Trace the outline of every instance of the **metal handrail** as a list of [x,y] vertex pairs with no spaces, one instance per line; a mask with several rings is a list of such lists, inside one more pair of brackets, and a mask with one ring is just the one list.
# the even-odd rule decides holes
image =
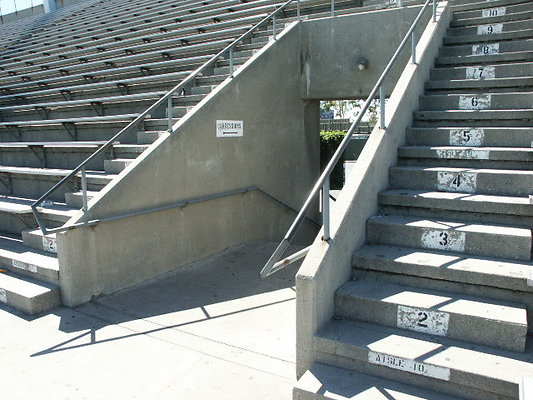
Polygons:
[[357,129],[363,117],[378,93],[380,98],[380,128],[385,129],[385,98],[384,81],[411,36],[412,50],[411,62],[416,64],[416,56],[415,49],[416,43],[414,31],[430,3],[433,2],[432,19],[436,23],[436,0],[427,0],[413,22],[410,28],[396,50],[368,96],[357,118],[351,126],[319,178],[316,182],[298,214],[286,234],[261,271],[260,276],[264,278],[305,256],[309,250],[310,246],[282,260],[278,261],[289,246],[298,228],[302,223],[316,196],[321,192],[320,201],[323,223],[323,233],[322,240],[326,241],[330,240],[329,190],[329,179],[333,170],[347,146],[353,134]]
[[266,24],[272,19],[274,32],[273,39],[276,40],[276,23],[275,16],[286,9],[289,5],[295,2],[297,3],[297,18],[300,19],[300,0],[288,0],[269,14],[239,37],[191,73],[177,85],[172,88],[163,96],[116,134],[81,163],[67,175],[35,201],[31,206],[34,217],[42,232],[45,235],[50,232],[46,227],[37,208],[40,205],[69,180],[80,173],[81,178],[83,205],[82,209],[84,213],[88,210],[87,203],[87,184],[85,166],[101,154],[132,128],[139,124],[153,111],[162,105],[167,101],[167,117],[169,121],[168,129],[172,132],[173,117],[172,114],[172,96],[177,92],[182,90],[196,78],[200,74],[227,53],[229,53],[230,71],[229,77],[233,77],[233,52],[234,48],[250,37],[256,30]]

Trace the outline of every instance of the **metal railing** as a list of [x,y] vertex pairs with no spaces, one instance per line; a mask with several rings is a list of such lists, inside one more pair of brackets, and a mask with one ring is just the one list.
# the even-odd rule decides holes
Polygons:
[[199,75],[225,56],[229,57],[229,77],[233,77],[233,54],[236,47],[249,38],[260,28],[268,25],[271,19],[273,26],[273,40],[276,40],[276,15],[286,10],[289,5],[296,2],[296,17],[300,21],[300,0],[288,0],[265,17],[191,73],[184,79],[122,129],[51,188],[38,199],[32,203],[31,208],[36,221],[43,234],[51,233],[70,229],[70,226],[65,225],[59,228],[47,229],[37,208],[62,186],[70,180],[79,176],[81,179],[82,201],[82,209],[85,214],[88,208],[86,165],[104,152],[127,133],[131,133],[132,129],[137,127],[151,113],[166,103],[168,124],[168,131],[172,133],[172,127],[174,120],[172,111],[173,107],[173,96],[177,93],[181,94]]
[[322,214],[323,232],[322,240],[327,242],[330,238],[330,229],[329,190],[330,176],[333,170],[347,146],[352,136],[359,126],[363,117],[369,108],[375,97],[379,94],[380,104],[380,113],[379,124],[381,129],[385,129],[385,94],[384,81],[406,44],[411,40],[411,62],[416,64],[416,45],[417,41],[415,31],[426,10],[432,1],[432,21],[436,23],[436,0],[426,0],[420,11],[371,91],[357,117],[312,189],[297,216],[284,237],[263,268],[260,273],[261,277],[266,277],[294,262],[306,256],[311,246],[305,248],[279,261],[282,256],[289,246],[314,201],[316,196],[319,195],[320,203],[320,210]]

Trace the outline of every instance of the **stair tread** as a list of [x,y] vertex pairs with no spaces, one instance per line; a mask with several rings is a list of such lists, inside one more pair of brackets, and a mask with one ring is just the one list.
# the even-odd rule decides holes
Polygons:
[[20,262],[32,265],[45,269],[58,272],[59,268],[57,256],[46,252],[40,251],[24,246],[22,242],[18,239],[2,234],[0,237],[0,257],[6,259],[14,260]]
[[[315,348],[320,351],[335,354],[345,352],[364,361],[376,360],[375,354],[382,354],[405,360],[412,360],[437,369],[435,378],[469,386],[512,397],[517,391],[517,387],[523,376],[533,376],[533,354],[531,348],[527,348],[525,354],[490,348],[481,345],[465,344],[446,337],[438,337],[356,321],[331,321],[315,335]],[[414,374],[399,367],[395,369],[402,369],[408,374]]]
[[58,290],[58,286],[49,283],[41,282],[19,275],[14,274],[0,273],[0,288],[8,292],[17,293],[17,294],[27,298],[33,298],[54,291]]
[[466,256],[460,253],[419,248],[412,248],[389,245],[365,245],[354,253],[352,262],[355,268],[368,268],[395,273],[429,277],[436,279],[447,279],[460,282],[499,287],[528,292],[533,292],[533,286],[529,286],[528,281],[533,285],[533,263],[528,261],[509,260],[498,258],[478,256]]
[[418,171],[423,170],[423,171],[444,172],[450,172],[454,173],[463,172],[473,172],[479,174],[485,173],[488,174],[499,174],[503,175],[507,174],[511,174],[527,176],[533,176],[533,171],[521,170],[498,169],[462,167],[449,167],[443,166],[435,167],[401,166],[394,166],[390,168],[394,170]]
[[[31,204],[36,200],[30,199],[14,197],[4,195],[0,195],[0,212],[6,212],[16,214],[24,214],[32,212],[31,208]],[[41,212],[57,214],[58,215],[68,216],[72,215],[78,210],[64,205],[62,204],[54,203],[44,206],[46,207],[39,207],[39,211]]]
[[399,157],[406,158],[434,158],[441,159],[444,161],[452,159],[477,160],[520,161],[533,161],[533,148],[517,147],[496,147],[474,146],[403,146],[398,149]]
[[385,224],[391,224],[404,225],[421,228],[434,229],[439,229],[452,230],[462,232],[489,233],[501,235],[517,236],[526,238],[531,237],[531,229],[512,226],[475,223],[470,223],[462,221],[451,221],[439,219],[432,219],[416,217],[389,215],[378,215],[370,218],[369,221]]
[[532,210],[527,215],[533,215],[533,209],[527,197],[492,195],[455,192],[418,190],[406,189],[397,189],[395,190],[387,190],[379,194],[389,197],[387,198],[400,197],[421,198],[429,200],[440,201],[438,200],[449,201],[469,202],[476,203],[493,203],[505,206],[510,206],[515,205],[526,206]]
[[[0,173],[28,174],[46,175],[55,176],[65,176],[71,173],[71,170],[67,169],[51,168],[45,168],[23,167],[4,166],[0,166]],[[110,174],[100,171],[88,170],[86,174],[88,178],[113,178],[117,174]]]
[[295,384],[295,391],[302,392],[306,394],[310,393],[323,399],[340,400],[455,400],[458,398],[425,389],[386,379],[356,372],[319,363],[314,363]]
[[482,319],[523,326],[525,336],[527,328],[527,319],[525,305],[492,300],[446,292],[418,288],[375,281],[358,280],[347,282],[337,290],[336,295],[357,298],[365,298],[393,304],[455,314],[461,314]]

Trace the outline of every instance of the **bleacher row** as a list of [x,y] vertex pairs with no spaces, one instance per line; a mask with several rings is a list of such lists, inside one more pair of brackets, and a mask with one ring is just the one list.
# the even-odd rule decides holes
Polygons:
[[[46,23],[32,25],[23,20],[0,26],[0,32],[15,32],[16,40],[7,38],[2,43],[0,59],[0,261],[4,268],[53,284],[57,284],[58,269],[57,258],[42,251],[55,252],[54,238],[45,238],[38,229],[30,207],[32,203],[119,131],[193,71],[286,1],[275,0],[156,0],[90,0],[61,10],[47,17]],[[86,167],[89,199],[106,185],[169,127],[164,109],[147,115],[137,131],[115,143],[102,157],[96,158]],[[229,61],[226,57],[217,62],[209,71],[197,77],[190,89],[173,97],[173,122],[182,117],[217,85],[229,76]],[[39,210],[48,229],[61,226],[82,206],[80,176],[59,189]],[[233,67],[241,65],[272,38],[272,25],[259,30],[234,50]],[[301,13],[304,18],[331,16],[331,2],[322,0],[301,0]],[[383,7],[380,2],[369,7],[361,7],[361,0],[345,0],[334,3],[336,15]],[[296,3],[289,6],[276,25],[279,33],[289,21],[296,19]],[[54,272],[30,273],[19,265],[39,265],[47,264]],[[17,30],[16,23],[25,27]],[[41,310],[27,309],[31,313]]]

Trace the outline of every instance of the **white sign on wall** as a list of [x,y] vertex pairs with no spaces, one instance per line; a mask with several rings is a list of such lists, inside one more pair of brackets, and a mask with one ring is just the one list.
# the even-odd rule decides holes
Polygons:
[[217,137],[239,137],[243,136],[243,121],[223,120],[216,120],[216,133]]

